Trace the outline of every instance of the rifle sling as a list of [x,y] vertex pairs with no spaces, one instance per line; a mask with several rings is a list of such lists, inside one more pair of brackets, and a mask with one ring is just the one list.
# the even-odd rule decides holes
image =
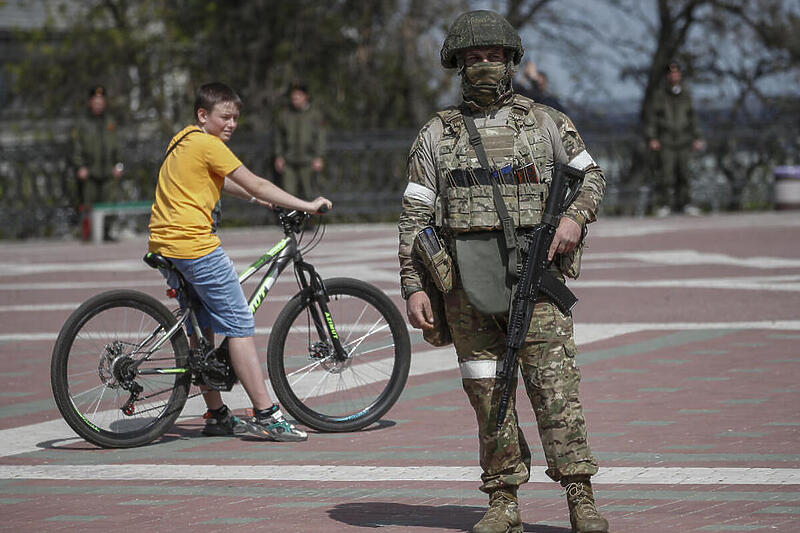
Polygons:
[[[508,257],[508,273],[512,279],[516,279],[517,275],[517,241],[515,233],[514,224],[508,212],[507,207],[504,201],[496,179],[491,180],[493,192],[493,200],[503,231],[506,250]],[[492,168],[489,161],[479,133],[472,116],[461,114],[469,136],[469,141],[475,151],[481,165],[486,172],[491,174]]]

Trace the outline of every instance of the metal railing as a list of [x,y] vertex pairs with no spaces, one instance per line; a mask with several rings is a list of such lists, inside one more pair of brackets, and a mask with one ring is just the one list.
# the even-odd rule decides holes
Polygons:
[[[800,150],[800,135],[797,124],[772,122],[733,130],[707,125],[707,149],[693,158],[691,192],[693,203],[711,211],[735,208],[767,208],[771,207],[772,168],[777,165],[795,164]],[[315,193],[329,196],[337,205],[331,216],[339,221],[396,221],[402,194],[406,186],[405,167],[408,150],[416,132],[408,129],[357,133],[330,132],[325,170],[318,177]],[[77,236],[77,184],[68,161],[69,147],[66,141],[56,140],[0,147],[0,214],[5,223],[0,229],[0,238],[64,237]],[[607,189],[602,208],[605,214],[645,215],[652,209],[652,186],[654,174],[635,124],[577,121],[590,152],[606,173]],[[130,201],[150,200],[153,196],[158,168],[167,140],[126,138],[123,143],[126,174],[120,185],[123,199]],[[256,174],[272,178],[268,135],[239,132],[230,144],[233,150]],[[223,225],[252,225],[270,223],[273,218],[257,206],[226,197],[223,201]]]

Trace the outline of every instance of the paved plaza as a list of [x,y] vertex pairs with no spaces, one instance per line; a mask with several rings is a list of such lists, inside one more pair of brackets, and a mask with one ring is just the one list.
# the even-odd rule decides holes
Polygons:
[[[306,443],[275,443],[246,438],[201,437],[203,406],[192,399],[174,429],[152,445],[126,450],[101,450],[78,438],[60,418],[50,393],[49,366],[52,348],[62,322],[82,301],[104,290],[133,287],[163,299],[164,280],[142,262],[145,237],[101,246],[64,241],[2,242],[0,254],[0,531],[328,532],[466,532],[484,513],[487,497],[478,491],[476,421],[463,390],[453,348],[433,349],[412,329],[412,371],[401,399],[382,421],[358,433],[326,434],[311,432]],[[599,505],[616,533],[800,531],[800,211],[655,219],[606,218],[591,226],[581,278],[569,284],[580,300],[574,311],[584,402],[592,449],[602,467],[594,482]],[[307,257],[325,277],[352,276],[380,286],[404,311],[397,276],[396,227],[388,225],[328,226],[324,241]],[[534,455],[531,482],[519,489],[525,532],[569,533],[566,501],[560,487],[547,479],[533,414],[521,394],[519,414]],[[221,231],[224,248],[241,268],[280,238],[275,227]],[[281,277],[256,319],[258,345],[265,347],[273,319],[297,287],[290,272]],[[248,403],[239,386],[225,398],[240,414]]]

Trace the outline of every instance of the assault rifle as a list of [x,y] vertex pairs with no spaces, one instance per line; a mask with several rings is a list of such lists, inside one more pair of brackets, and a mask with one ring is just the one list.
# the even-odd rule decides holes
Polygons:
[[578,194],[585,172],[556,162],[541,222],[521,237],[520,247],[522,265],[512,299],[509,320],[506,345],[507,350],[502,369],[496,376],[505,383],[498,408],[496,428],[499,432],[505,418],[512,386],[517,376],[517,355],[525,340],[530,324],[535,303],[539,300],[541,294],[547,294],[564,313],[568,313],[577,302],[577,298],[549,269],[548,253],[561,217],[566,209]]

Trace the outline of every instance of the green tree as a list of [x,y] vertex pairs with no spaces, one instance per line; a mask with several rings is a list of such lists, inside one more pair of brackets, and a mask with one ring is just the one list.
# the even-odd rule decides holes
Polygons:
[[[771,165],[789,162],[798,141],[789,139],[797,127],[796,120],[785,120],[800,111],[800,5],[780,0],[653,0],[656,17],[637,0],[607,0],[607,5],[614,9],[620,19],[634,22],[646,30],[637,38],[630,36],[599,36],[618,57],[622,75],[637,81],[642,86],[641,117],[648,114],[655,94],[664,78],[665,67],[670,60],[677,59],[683,63],[685,75],[698,92],[706,93],[706,101],[713,105],[720,122],[709,126],[715,132],[737,132],[735,139],[725,135],[710,139],[709,152],[715,160],[716,168],[725,179],[730,190],[728,209],[741,208],[746,201],[746,190],[753,183],[766,184],[771,180]],[[751,131],[755,124],[759,131]]]
[[31,117],[50,117],[74,114],[85,106],[87,91],[92,84],[102,83],[108,88],[112,105],[120,121],[125,122],[134,116],[162,119],[168,110],[164,84],[173,68],[168,56],[160,53],[161,44],[155,38],[159,31],[157,21],[161,3],[154,0],[131,2],[124,0],[107,0],[83,4],[50,2],[50,16],[42,28],[21,35],[26,42],[26,54],[9,67],[16,93],[25,103]]
[[190,118],[192,96],[197,86],[213,78],[230,84],[243,95],[246,105],[243,128],[263,131],[277,106],[282,104],[288,82],[300,78],[306,82],[336,128],[357,129],[415,126],[432,111],[438,73],[422,38],[451,17],[459,2],[430,3],[419,0],[386,0],[378,2],[297,0],[293,1],[243,0],[220,1],[188,0],[161,1],[95,0],[81,3],[50,1],[51,16],[43,28],[21,35],[27,44],[25,56],[10,67],[16,93],[33,115],[44,117],[73,114],[83,105],[86,87],[98,82],[106,84],[121,121],[156,122],[165,134]]

